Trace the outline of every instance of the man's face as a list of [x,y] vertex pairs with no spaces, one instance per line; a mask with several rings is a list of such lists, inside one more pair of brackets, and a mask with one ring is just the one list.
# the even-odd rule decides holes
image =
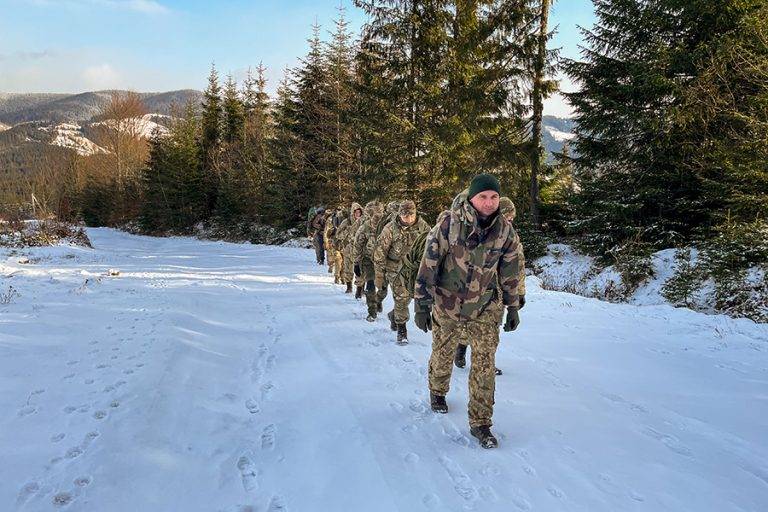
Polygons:
[[500,197],[497,192],[488,190],[490,191],[484,191],[477,194],[470,199],[470,202],[482,217],[488,217],[498,210]]
[[362,215],[362,210],[358,209],[356,209],[353,214],[354,215],[354,219],[359,219]]
[[400,219],[403,224],[407,226],[409,226],[415,223],[416,219],[416,214],[414,213],[410,213],[412,214],[407,214],[405,215],[401,214]]

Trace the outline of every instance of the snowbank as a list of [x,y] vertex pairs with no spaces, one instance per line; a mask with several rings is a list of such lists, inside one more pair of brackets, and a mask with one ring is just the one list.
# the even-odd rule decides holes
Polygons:
[[[562,244],[549,244],[546,255],[533,261],[531,266],[534,274],[540,279],[543,289],[562,291],[613,302],[624,302],[636,305],[672,305],[663,293],[663,287],[676,273],[679,263],[676,257],[680,249],[666,249],[651,254],[652,276],[634,289],[628,289],[623,282],[621,274],[612,266],[602,267],[597,264],[594,258],[580,253],[570,245]],[[720,313],[716,306],[715,283],[710,279],[703,282],[692,294],[689,305],[694,310],[711,314]],[[765,271],[758,268],[751,268],[743,286],[752,294],[762,293],[766,278]],[[691,249],[690,263],[695,265],[698,255],[696,249]]]

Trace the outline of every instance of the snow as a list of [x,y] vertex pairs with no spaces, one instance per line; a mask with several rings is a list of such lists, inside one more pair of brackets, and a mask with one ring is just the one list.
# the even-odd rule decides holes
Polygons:
[[5,124],[1,122],[0,123],[0,131],[4,131],[10,129],[12,126]]
[[119,121],[111,120],[93,123],[93,127],[102,125],[122,130],[143,138],[150,139],[156,130],[163,135],[169,133],[169,130],[164,126],[153,121],[154,118],[164,117],[167,118],[171,117],[158,114],[145,114],[144,116],[125,119]]
[[53,138],[49,144],[73,149],[79,154],[85,156],[100,153],[107,153],[107,151],[96,144],[89,139],[83,136],[80,125],[68,123],[62,123],[52,127],[40,127],[41,131],[52,133]]
[[307,249],[204,241],[188,238],[150,238],[101,228],[87,230],[95,249],[66,246],[0,251],[0,296],[11,286],[19,293],[0,309],[0,502],[3,510],[134,511],[409,511],[414,510],[675,511],[763,511],[768,499],[768,326],[661,305],[615,304],[541,288],[537,277],[531,277],[519,331],[503,334],[496,362],[505,374],[497,378],[494,429],[501,443],[497,450],[482,450],[467,431],[467,370],[454,369],[447,416],[430,412],[425,378],[431,337],[409,324],[411,344],[398,348],[385,318],[367,323],[364,305],[343,291]]
[[559,142],[564,142],[572,139],[576,136],[574,133],[561,131],[549,126],[544,127],[555,140]]

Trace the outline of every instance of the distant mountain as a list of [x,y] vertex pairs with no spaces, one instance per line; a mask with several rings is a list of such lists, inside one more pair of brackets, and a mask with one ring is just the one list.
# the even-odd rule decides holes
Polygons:
[[552,116],[543,116],[542,125],[542,142],[549,162],[554,161],[553,153],[558,153],[562,151],[564,144],[572,139],[574,135],[575,122],[569,118],[563,118]]
[[[53,123],[81,123],[90,121],[109,100],[112,93],[125,91],[106,90],[73,94],[58,94],[38,93],[26,94],[0,93],[0,123],[11,125],[33,121],[43,121]],[[182,106],[188,102],[199,103],[202,98],[202,92],[195,90],[178,90],[169,92],[153,93],[139,93],[149,112],[157,114],[170,114],[173,105]]]

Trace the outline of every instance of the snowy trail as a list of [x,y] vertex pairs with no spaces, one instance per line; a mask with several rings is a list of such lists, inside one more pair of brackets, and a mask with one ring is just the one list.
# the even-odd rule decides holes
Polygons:
[[[496,364],[506,372],[497,379],[495,429],[501,448],[483,451],[468,434],[466,370],[454,369],[448,415],[435,415],[429,410],[426,374],[430,337],[409,324],[411,345],[397,347],[385,316],[374,323],[364,322],[365,306],[340,290],[308,250],[134,236],[107,229],[88,230],[95,249],[60,247],[24,250],[33,264],[17,264],[19,256],[0,251],[1,292],[11,285],[22,294],[0,311],[0,510],[136,511],[409,511],[413,510],[676,511],[764,511],[768,505],[768,333],[765,325],[660,306],[618,305],[541,289],[532,278],[519,332],[503,334]],[[110,267],[121,270],[118,277],[103,276]]]

